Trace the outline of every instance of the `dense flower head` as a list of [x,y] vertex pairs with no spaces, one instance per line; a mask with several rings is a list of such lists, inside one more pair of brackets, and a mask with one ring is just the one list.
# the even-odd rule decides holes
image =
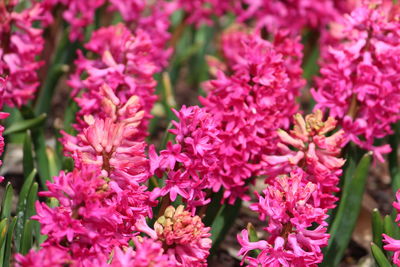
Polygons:
[[60,248],[56,246],[46,246],[38,251],[31,249],[27,255],[23,255],[19,254],[16,255],[16,265],[14,266],[21,267],[60,267],[64,266],[73,262],[71,257],[65,249]]
[[188,107],[184,106],[178,111],[174,111],[179,121],[173,121],[174,128],[169,131],[175,135],[175,144],[168,141],[166,149],[161,151],[159,156],[156,154],[154,146],[150,147],[150,171],[160,177],[165,173],[168,175],[164,185],[161,189],[157,188],[153,191],[153,197],[165,196],[167,193],[173,202],[179,194],[186,203],[188,207],[194,210],[198,206],[202,206],[208,203],[206,190],[214,188],[214,192],[219,190],[217,172],[219,162],[217,152],[221,141],[218,137],[219,131],[213,116],[200,107],[196,106]]
[[158,240],[162,241],[164,247],[168,255],[177,262],[179,266],[207,266],[206,262],[211,246],[210,231],[210,227],[205,227],[198,215],[193,216],[189,211],[185,211],[183,204],[175,208],[172,206],[167,207],[163,216],[159,217],[154,226],[154,229],[157,235]]
[[41,223],[41,233],[48,236],[44,246],[57,246],[68,251],[74,260],[91,260],[92,257],[100,259],[112,251],[115,246],[127,245],[136,230],[135,224],[146,216],[152,216],[151,204],[146,186],[134,185],[121,185],[116,181],[102,175],[100,169],[90,166],[85,166],[67,174],[61,173],[58,177],[54,177],[54,183],[47,182],[49,191],[41,192],[40,196],[52,197],[58,200],[59,206],[51,208],[46,204],[37,202],[36,207],[37,215],[31,217]]
[[278,134],[281,141],[278,145],[278,150],[276,155],[263,155],[263,162],[264,167],[261,172],[271,176],[289,172],[294,168],[301,167],[307,172],[309,180],[318,186],[314,197],[321,207],[326,208],[333,208],[337,199],[332,193],[339,190],[337,186],[342,172],[341,168],[346,160],[339,157],[342,148],[346,142],[342,129],[329,136],[327,134],[336,128],[337,122],[334,118],[330,117],[324,122],[322,113],[319,109],[312,114],[308,114],[304,119],[300,114],[296,114],[294,118],[295,122],[294,129],[289,132],[278,130]]
[[[5,89],[6,84],[6,80],[0,77],[0,108],[1,110],[3,106],[3,102],[4,98],[3,97]],[[3,136],[4,128],[1,124],[0,127],[0,156],[3,154],[5,145]],[[0,112],[0,120],[7,118],[9,114],[4,112]],[[2,182],[4,178],[5,177],[0,176],[0,182]],[[0,166],[2,165],[2,161],[0,159]]]
[[284,42],[279,37],[276,44],[263,40],[258,32],[247,32],[232,30],[222,36],[222,51],[227,59],[226,72],[230,69],[231,74],[225,73],[221,70],[217,72],[217,79],[206,82],[204,86],[208,94],[206,98],[200,98],[201,102],[209,113],[213,114],[220,130],[219,138],[223,141],[218,153],[221,161],[220,168],[220,184],[226,189],[224,198],[230,198],[231,202],[238,196],[243,197],[246,190],[246,182],[255,172],[259,166],[262,154],[275,152],[278,139],[275,129],[282,128],[286,129],[289,125],[290,119],[298,108],[295,98],[299,93],[304,82],[301,77],[301,45],[297,43],[298,39],[286,42],[291,44],[283,50]]
[[[317,185],[311,182],[307,181],[307,174],[299,168],[291,172],[289,177],[285,175],[278,176],[272,180],[264,191],[265,198],[258,194],[259,202],[251,205],[251,209],[258,212],[262,221],[268,221],[268,226],[264,228],[269,234],[268,239],[256,242],[250,242],[248,230],[243,230],[238,236],[238,240],[242,247],[238,255],[245,255],[244,260],[249,260],[249,266],[316,266],[316,264],[321,262],[323,258],[321,248],[327,245],[329,235],[327,234],[324,219],[326,219],[326,209],[318,207],[312,197],[312,195],[317,189]],[[262,250],[256,258],[248,256],[247,253],[256,249]],[[315,223],[319,226],[312,230],[308,229]]]
[[145,182],[148,178],[148,163],[144,151],[146,144],[142,141],[137,139],[138,127],[141,122],[144,113],[140,109],[139,100],[137,96],[132,96],[122,107],[118,100],[106,84],[101,87],[110,94],[104,97],[102,103],[104,118],[87,115],[84,118],[84,122],[88,125],[76,136],[72,136],[64,132],[61,140],[64,146],[65,154],[72,157],[75,162],[75,167],[80,168],[84,165],[92,165],[101,168],[106,175],[113,179],[117,179],[124,183],[140,183]]
[[50,19],[44,14],[46,13],[41,3],[33,2],[30,7],[20,12],[13,11],[18,1],[2,1],[0,4],[0,76],[7,78],[4,92],[2,98],[6,105],[19,107],[32,99],[39,85],[39,81],[37,73],[43,62],[37,60],[43,51],[44,41],[42,35],[43,31],[32,26],[36,23],[45,23]]
[[332,45],[324,52],[321,62],[321,77],[317,79],[317,88],[311,91],[317,103],[316,109],[329,110],[330,115],[338,119],[350,139],[362,148],[373,151],[376,158],[383,162],[382,154],[390,152],[389,145],[380,146],[374,146],[375,139],[384,137],[391,133],[391,124],[400,119],[400,83],[398,78],[400,54],[400,24],[398,12],[391,1],[372,1],[365,1],[350,14],[344,16],[332,30],[332,34],[338,41],[331,41]]
[[[103,95],[99,89],[105,82],[112,90],[121,105],[125,104],[131,96],[136,95],[139,97],[139,101],[145,112],[145,121],[143,119],[141,129],[145,132],[150,117],[150,112],[157,97],[154,94],[156,83],[153,76],[157,71],[157,67],[153,60],[152,55],[154,47],[148,35],[145,32],[138,30],[134,36],[123,24],[120,24],[100,29],[94,32],[91,39],[85,46],[86,49],[92,52],[96,55],[96,59],[88,59],[79,52],[79,57],[76,61],[77,68],[74,74],[70,77],[69,84],[73,89],[72,96],[79,94],[75,99],[81,109],[78,113],[78,118],[88,114],[98,114],[103,112],[102,107],[102,103]],[[86,78],[81,78],[84,73]]]
[[133,240],[135,247],[133,250],[131,247],[121,249],[117,247],[114,254],[113,259],[110,265],[113,267],[124,267],[128,266],[143,267],[157,266],[158,267],[172,267],[179,266],[176,262],[170,259],[168,255],[164,253],[164,250],[160,241],[149,238],[134,237]]

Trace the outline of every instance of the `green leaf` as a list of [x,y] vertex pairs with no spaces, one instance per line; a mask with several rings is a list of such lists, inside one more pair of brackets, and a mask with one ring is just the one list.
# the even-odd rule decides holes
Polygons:
[[14,229],[16,224],[17,219],[15,216],[12,220],[7,232],[6,243],[5,241],[4,247],[3,266],[3,267],[7,267],[10,266],[10,260],[12,249],[13,243],[12,245]]
[[240,199],[237,199],[234,205],[224,204],[220,210],[219,210],[218,214],[213,222],[211,226],[211,233],[212,245],[211,254],[215,253],[218,248],[220,243],[224,240],[228,232],[233,225],[235,220],[239,213],[242,202]]
[[9,218],[11,213],[12,204],[13,192],[13,188],[10,182],[8,182],[3,199],[2,203],[1,214],[0,219],[2,220],[5,218]]
[[[31,132],[35,155],[35,160],[37,164],[37,168],[42,188],[47,190],[46,181],[51,180],[49,170],[49,163],[47,158],[46,149],[46,140],[43,128],[34,128]],[[20,110],[24,118],[27,119],[33,118],[35,116],[33,111],[28,107],[24,107]]]
[[390,170],[392,189],[395,194],[399,188],[400,190],[400,172],[398,160],[398,147],[400,132],[400,123],[397,123],[393,125],[394,134],[390,135],[389,138],[389,143],[391,147],[392,151],[388,154],[389,172]]
[[3,245],[4,241],[5,241],[8,227],[8,218],[4,218],[0,223],[0,249]]
[[379,267],[390,267],[392,266],[385,255],[382,251],[376,244],[372,243],[371,244],[371,251],[374,258],[376,262]]
[[221,201],[223,195],[223,191],[222,189],[217,193],[212,193],[210,199],[211,197],[211,202],[208,204],[204,219],[203,218],[203,223],[207,226],[211,226],[211,225],[218,214],[218,213],[222,206]]
[[54,151],[54,150],[49,147],[47,147],[46,150],[46,152],[49,164],[49,173],[50,177],[58,176],[60,169],[61,166],[57,164],[57,162],[61,162],[56,158],[57,156],[57,155]]
[[31,247],[32,247],[33,233],[33,222],[35,221],[29,220],[28,219],[25,223],[22,236],[20,249],[20,253],[24,255],[24,254],[28,253]]
[[[254,227],[251,223],[248,223],[247,225],[247,229],[249,237],[249,241],[251,242],[255,242],[259,241],[259,239],[257,235],[257,233]],[[254,257],[256,258],[262,250],[257,249],[250,252],[250,256]]]
[[31,132],[28,130],[26,133],[23,145],[23,171],[25,179],[27,177],[28,177],[33,170],[34,168],[34,162],[32,145]]
[[25,212],[24,216],[24,220],[28,220],[29,219],[36,213],[35,208],[35,203],[37,199],[38,188],[38,184],[35,182],[34,182],[29,192],[27,199]]
[[337,213],[329,231],[331,235],[327,248],[324,251],[324,260],[321,266],[338,266],[348,245],[360,211],[363,194],[365,189],[365,185],[371,160],[372,153],[368,153],[362,157],[352,177],[345,177],[345,179],[351,179],[343,188],[342,194]]
[[373,242],[380,248],[382,248],[382,234],[384,230],[384,224],[383,219],[378,209],[375,208],[372,212],[372,224],[373,238]]
[[4,131],[3,135],[5,136],[16,133],[28,130],[39,126],[43,124],[47,116],[46,114],[42,114],[35,118],[18,121],[14,123]]
[[26,208],[28,200],[28,196],[30,191],[31,190],[34,179],[37,172],[34,168],[31,173],[26,179],[22,187],[20,192],[19,197],[17,208],[17,212],[16,217],[17,217],[17,221],[14,240],[17,251],[20,247],[20,242],[22,237],[23,229],[25,224],[25,220],[26,216],[25,217]]
[[52,61],[48,69],[47,75],[45,80],[39,92],[37,100],[35,104],[34,114],[49,113],[51,106],[51,101],[56,87],[61,76],[68,71],[68,64],[74,60],[75,56],[75,50],[77,49],[79,42],[70,43],[68,36],[68,31],[64,30],[63,36],[57,46],[57,48]]

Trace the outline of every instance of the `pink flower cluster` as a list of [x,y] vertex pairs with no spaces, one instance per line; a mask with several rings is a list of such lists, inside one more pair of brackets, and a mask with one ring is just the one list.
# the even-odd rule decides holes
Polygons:
[[183,106],[180,111],[174,111],[179,120],[178,122],[173,121],[174,129],[169,131],[175,135],[175,144],[168,142],[166,149],[162,151],[157,156],[154,146],[150,146],[150,159],[151,171],[161,178],[165,172],[167,176],[165,184],[162,188],[155,188],[152,193],[154,198],[168,195],[171,201],[175,201],[178,195],[182,197],[188,207],[194,211],[196,207],[207,205],[209,201],[206,191],[212,188],[216,191],[220,188],[217,182],[217,171],[220,167],[218,157],[217,150],[221,144],[221,140],[218,137],[219,132],[217,124],[213,117],[202,108],[195,106],[189,107]]
[[256,28],[260,29],[265,27],[269,31],[274,32],[283,29],[298,33],[305,27],[310,27],[316,29],[322,29],[331,21],[338,17],[341,11],[348,11],[354,5],[348,0],[322,0],[318,1],[304,0],[293,0],[289,1],[275,0],[243,0],[239,1],[231,0],[177,0],[178,6],[187,12],[187,22],[197,24],[204,23],[211,24],[213,17],[217,18],[230,12],[236,15],[236,21],[241,23],[251,20]]
[[337,121],[331,117],[324,121],[322,112],[318,110],[313,114],[308,115],[304,118],[299,114],[295,115],[294,129],[288,133],[282,130],[277,130],[281,141],[278,145],[278,149],[276,155],[263,155],[263,167],[262,173],[271,177],[284,173],[290,173],[294,168],[301,167],[307,174],[307,179],[317,185],[318,190],[316,190],[313,196],[315,203],[320,207],[330,209],[334,207],[337,200],[333,193],[339,191],[338,186],[339,178],[342,173],[341,169],[346,160],[340,158],[341,149],[346,143],[343,130],[340,130],[329,136],[325,136],[337,127]]
[[275,152],[278,139],[276,132],[278,128],[288,128],[291,116],[299,109],[295,99],[304,83],[300,66],[302,57],[301,46],[297,39],[284,38],[286,33],[278,33],[273,43],[261,38],[260,33],[234,29],[222,35],[222,51],[227,60],[227,65],[220,64],[216,79],[206,82],[204,87],[208,93],[207,97],[200,99],[206,110],[214,116],[220,130],[219,137],[222,142],[217,153],[220,160],[219,169],[219,181],[214,182],[214,190],[218,190],[221,185],[226,190],[223,198],[230,198],[231,203],[238,197],[245,197],[247,180],[254,175],[260,166],[261,155]]
[[[393,259],[393,263],[397,265],[398,266],[400,266],[400,240],[397,240],[385,234],[383,234],[383,242],[385,243],[384,248],[386,250],[392,252],[394,252],[392,259]],[[397,213],[396,221],[399,225],[400,227],[400,190],[396,192],[396,196],[397,202],[393,202],[393,207],[396,209]]]
[[[117,106],[122,106],[128,102],[131,96],[136,95],[139,97],[139,101],[145,112],[145,118],[140,127],[143,137],[146,135],[146,128],[150,117],[150,112],[156,99],[154,92],[156,84],[153,75],[157,72],[158,68],[153,60],[152,54],[155,49],[148,35],[144,32],[139,30],[134,36],[123,24],[102,28],[94,32],[91,39],[84,47],[98,56],[94,59],[88,59],[79,52],[79,57],[75,62],[77,67],[76,71],[70,78],[68,84],[74,89],[72,93],[73,96],[79,95],[75,99],[80,109],[77,115],[79,124],[78,128],[84,127],[88,124],[78,119],[86,115],[94,113],[103,118],[106,116],[102,105],[103,97],[102,91],[98,89],[105,83],[112,90],[115,95],[111,100],[118,102]],[[84,74],[86,78],[82,78]]]
[[96,13],[101,7],[107,7],[107,12],[113,12],[117,11],[125,22],[132,25],[137,29],[142,27],[149,28],[150,23],[154,28],[151,30],[162,35],[154,35],[155,39],[165,38],[166,41],[169,37],[167,31],[169,24],[168,18],[174,9],[173,5],[163,0],[150,1],[142,0],[93,0],[89,1],[71,0],[45,0],[43,3],[49,11],[58,6],[62,6],[63,10],[63,18],[70,24],[70,34],[69,36],[72,41],[83,39],[85,29],[94,22]]
[[378,160],[383,161],[382,155],[391,151],[388,145],[374,146],[374,139],[382,138],[393,132],[390,125],[400,119],[400,82],[398,78],[400,54],[400,25],[398,9],[389,1],[364,1],[363,5],[355,9],[351,14],[347,15],[333,28],[332,33],[337,40],[324,53],[321,62],[321,77],[317,79],[317,88],[311,91],[317,103],[316,109],[329,110],[331,116],[339,120],[349,139],[364,149],[373,151],[375,156]]
[[[339,158],[340,150],[344,142],[343,132],[339,131],[328,137],[325,136],[336,127],[336,122],[332,117],[323,122],[321,110],[304,118],[300,114],[296,114],[294,129],[289,133],[282,130],[277,131],[282,142],[278,144],[279,156],[264,156],[263,160],[265,165],[264,172],[270,176],[266,181],[268,185],[264,192],[264,197],[256,193],[258,204],[251,204],[251,209],[259,213],[260,220],[268,220],[268,225],[265,229],[269,235],[268,239],[256,242],[250,242],[248,230],[243,230],[238,239],[242,247],[239,254],[249,261],[249,266],[315,266],[324,259],[320,248],[327,245],[328,237],[326,226],[327,210],[334,207],[337,199],[333,193],[338,191],[337,185],[344,160]],[[248,256],[247,253],[256,249],[262,250],[257,257]],[[309,229],[313,225],[317,225],[316,229]]]
[[51,19],[41,3],[32,2],[32,6],[19,13],[13,10],[19,1],[11,0],[9,1],[2,1],[0,4],[0,72],[2,77],[6,77],[6,83],[2,98],[5,103],[10,106],[20,106],[32,99],[39,85],[37,71],[42,66],[42,62],[37,60],[43,51],[44,41],[42,36],[43,30],[33,27],[33,23],[48,23]]
[[[6,85],[6,80],[0,77],[0,109],[2,109],[3,105],[4,98],[3,97]],[[1,124],[0,126],[0,156],[3,154],[4,150],[4,146],[5,146],[3,134],[4,130],[4,128]],[[4,112],[0,112],[0,120],[3,119],[7,118],[9,114]],[[0,184],[4,179],[4,177],[0,176]],[[0,159],[0,166],[2,165],[2,161]]]

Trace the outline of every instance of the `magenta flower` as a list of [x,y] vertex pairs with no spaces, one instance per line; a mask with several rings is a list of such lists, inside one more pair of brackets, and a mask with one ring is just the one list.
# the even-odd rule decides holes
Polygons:
[[395,14],[395,8],[389,0],[382,4],[378,1],[365,1],[363,5],[339,21],[333,32],[337,39],[328,50],[323,53],[324,57],[321,62],[321,77],[317,79],[317,88],[311,91],[317,103],[316,108],[329,111],[330,115],[338,119],[350,139],[362,148],[372,151],[378,160],[383,161],[382,154],[390,153],[390,148],[387,144],[379,147],[374,146],[374,139],[383,138],[392,133],[391,124],[400,119],[400,85],[397,75],[399,71],[400,47],[400,23]]
[[[242,247],[238,254],[244,256],[244,260],[248,260],[250,266],[315,266],[322,261],[323,257],[321,248],[327,245],[329,235],[326,232],[326,224],[323,220],[327,218],[326,209],[318,207],[312,197],[312,195],[317,189],[317,185],[307,181],[307,174],[300,169],[296,169],[288,176],[284,175],[276,177],[270,182],[268,187],[264,191],[265,197],[259,196],[259,203],[250,205],[252,210],[258,212],[262,221],[268,220],[268,225],[264,228],[269,234],[269,239],[250,243],[247,230],[243,230],[238,236],[238,240]],[[249,251],[257,249],[262,250],[256,258],[247,255]],[[313,230],[308,229],[314,224],[320,225]]]
[[169,131],[175,135],[175,140],[176,144],[168,143],[166,149],[160,152],[159,157],[155,151],[154,146],[150,147],[149,155],[150,157],[150,171],[160,177],[164,172],[168,175],[163,188],[155,188],[152,194],[154,198],[169,194],[169,197],[173,202],[179,194],[187,204],[188,207],[194,211],[196,207],[206,205],[210,200],[207,198],[206,191],[213,189],[217,191],[220,187],[215,185],[217,179],[219,164],[219,160],[217,154],[221,141],[218,137],[219,133],[218,126],[213,117],[203,109],[197,106],[189,107],[183,106],[180,111],[174,111],[179,120],[172,122],[175,127]]
[[[3,99],[3,97],[5,89],[6,84],[6,80],[0,77],[0,110],[3,106],[4,97]],[[5,145],[3,136],[4,128],[1,124],[0,127],[0,156],[3,154]],[[4,112],[0,112],[0,119],[4,119],[8,117],[9,115],[9,114]],[[0,176],[0,184],[4,179],[4,177]],[[2,165],[2,161],[0,159],[0,166]]]
[[168,255],[164,253],[164,250],[161,242],[150,238],[145,238],[135,237],[133,240],[135,245],[135,249],[130,248],[121,249],[117,247],[115,250],[114,256],[110,266],[115,267],[123,267],[127,266],[144,267],[152,266],[163,267],[172,267],[179,266],[176,262],[171,260]]
[[64,266],[73,262],[71,257],[66,250],[60,247],[54,246],[46,246],[38,251],[34,251],[32,248],[27,255],[24,256],[20,254],[16,254],[16,267],[60,267]]
[[[149,117],[151,117],[150,112],[156,99],[154,93],[156,82],[153,77],[157,70],[157,66],[153,61],[152,55],[154,48],[152,43],[148,35],[142,31],[138,31],[134,36],[122,23],[108,28],[102,28],[93,33],[91,40],[84,46],[90,51],[97,55],[98,59],[87,59],[80,53],[76,63],[77,67],[76,71],[71,77],[68,84],[74,89],[72,95],[76,96],[79,92],[81,95],[75,99],[81,109],[78,114],[78,118],[88,114],[98,114],[101,118],[102,108],[102,101],[104,96],[99,89],[105,82],[110,87],[119,105],[125,105],[132,95],[138,95],[139,101],[145,112],[145,120],[143,120],[141,128],[144,136]],[[81,80],[82,74],[86,74],[87,78]],[[84,123],[79,127],[85,127]]]
[[37,60],[43,51],[44,41],[42,35],[42,30],[33,27],[34,22],[45,23],[50,19],[44,15],[46,13],[41,3],[32,3],[32,6],[19,13],[13,10],[18,1],[9,1],[6,8],[4,0],[0,4],[0,70],[1,76],[7,78],[4,92],[2,97],[5,104],[12,106],[20,106],[25,104],[34,97],[36,91],[39,85],[39,81],[37,73],[43,62]]
[[281,141],[278,145],[278,155],[263,155],[263,161],[264,167],[261,172],[273,177],[280,174],[289,172],[299,167],[303,168],[308,175],[307,179],[317,185],[318,189],[313,197],[320,207],[330,209],[334,207],[337,199],[332,192],[339,192],[338,184],[340,175],[342,174],[341,168],[346,161],[340,157],[341,148],[347,143],[344,137],[344,132],[340,130],[333,134],[327,137],[328,133],[335,129],[337,122],[331,116],[324,122],[321,110],[317,110],[314,114],[307,115],[305,119],[299,114],[294,115],[295,121],[294,130],[287,132],[281,130],[277,131]]
[[217,71],[217,79],[206,82],[205,87],[208,93],[208,97],[199,99],[209,113],[213,114],[221,132],[218,137],[223,141],[218,152],[218,158],[222,161],[219,170],[219,180],[214,183],[215,190],[222,186],[225,190],[224,198],[232,202],[238,197],[245,197],[247,180],[254,175],[259,167],[262,153],[276,153],[278,137],[275,131],[279,128],[288,128],[291,116],[299,109],[295,99],[304,83],[301,74],[301,45],[296,40],[284,40],[279,34],[274,43],[263,40],[258,32],[250,33],[234,30],[222,35],[222,49],[227,61],[226,70],[230,70],[232,74],[228,75],[221,71]]

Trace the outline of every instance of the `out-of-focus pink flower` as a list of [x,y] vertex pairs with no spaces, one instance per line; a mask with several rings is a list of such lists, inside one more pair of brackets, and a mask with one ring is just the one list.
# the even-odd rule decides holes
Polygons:
[[111,266],[114,267],[124,267],[128,266],[143,267],[153,266],[162,267],[172,267],[179,266],[178,263],[170,259],[168,255],[164,253],[164,250],[160,241],[148,238],[134,237],[133,241],[135,245],[135,249],[130,248],[132,247],[121,249],[116,247]]
[[[144,136],[149,118],[151,117],[150,112],[156,99],[154,93],[156,82],[152,76],[157,72],[157,67],[153,60],[152,55],[154,47],[148,35],[142,31],[138,31],[134,36],[123,24],[119,24],[106,28],[102,28],[94,32],[90,41],[84,47],[99,57],[95,59],[87,59],[80,53],[76,63],[77,67],[76,71],[70,78],[68,84],[74,89],[72,95],[75,96],[81,92],[80,96],[75,99],[81,109],[78,113],[77,117],[82,117],[89,114],[98,114],[101,118],[103,113],[102,102],[104,95],[99,88],[105,83],[110,87],[119,105],[124,105],[134,95],[139,96],[139,101],[145,112],[145,118],[142,122],[141,128]],[[83,74],[88,76],[84,79],[81,78]],[[81,128],[86,125],[82,122]]]
[[363,4],[337,22],[333,33],[337,41],[330,41],[331,46],[324,51],[321,63],[321,77],[317,79],[317,88],[312,90],[312,94],[317,103],[316,109],[329,110],[330,115],[338,119],[349,138],[360,147],[374,152],[374,157],[383,162],[382,154],[390,152],[390,148],[387,144],[379,147],[374,146],[374,139],[382,138],[393,132],[390,125],[400,119],[400,83],[397,78],[400,68],[398,63],[400,59],[400,27],[399,16],[391,1],[371,1],[363,1]]
[[33,27],[33,24],[39,22],[43,23],[49,19],[44,16],[45,10],[41,3],[33,2],[32,6],[19,13],[13,10],[18,1],[13,1],[6,4],[3,0],[0,4],[0,73],[2,77],[7,77],[3,98],[4,103],[10,106],[20,106],[26,103],[33,98],[39,85],[37,71],[42,66],[42,62],[37,60],[43,50],[44,42],[41,29]]
[[299,109],[295,99],[304,83],[301,74],[301,44],[298,43],[298,39],[285,39],[281,36],[285,34],[278,35],[274,43],[263,40],[259,32],[247,33],[242,30],[229,30],[222,38],[222,49],[227,62],[226,70],[230,70],[230,75],[218,70],[216,79],[206,82],[204,86],[208,93],[207,97],[199,99],[210,114],[213,114],[218,124],[220,131],[219,137],[222,141],[218,154],[220,159],[219,180],[214,183],[215,190],[221,186],[226,189],[224,197],[232,202],[238,197],[245,197],[246,187],[246,182],[258,169],[262,154],[275,153],[278,137],[275,131],[279,128],[288,129],[291,116]]
[[[1,110],[3,106],[3,102],[4,98],[3,97],[5,89],[6,84],[6,80],[0,77],[0,108]],[[0,126],[0,156],[3,154],[4,150],[4,146],[5,146],[3,134],[4,130],[4,128],[1,124]],[[0,120],[3,119],[7,118],[9,115],[8,113],[0,112]],[[0,184],[4,179],[4,177],[0,176]],[[2,165],[2,161],[0,159],[0,166]]]
[[218,137],[219,131],[216,122],[211,114],[207,113],[204,109],[197,106],[188,107],[184,106],[178,111],[174,111],[179,120],[172,122],[175,127],[169,131],[175,135],[175,140],[176,144],[169,142],[165,150],[161,151],[159,156],[156,153],[154,147],[150,147],[150,171],[161,178],[164,172],[168,175],[164,187],[153,190],[153,198],[168,195],[173,202],[179,194],[189,208],[195,211],[196,207],[205,205],[210,201],[207,197],[206,192],[207,189],[220,189],[214,187],[218,177],[219,160],[217,154],[221,141]]
[[[327,245],[329,235],[326,232],[326,209],[318,207],[312,197],[312,195],[317,189],[317,185],[307,181],[307,174],[298,168],[293,171],[289,176],[283,175],[275,178],[264,191],[265,197],[258,196],[259,202],[250,206],[251,209],[259,213],[261,221],[268,221],[268,226],[264,228],[269,234],[268,239],[256,242],[250,242],[248,230],[244,230],[238,236],[238,240],[242,247],[238,255],[246,256],[243,258],[249,260],[249,266],[315,266],[322,261],[323,257],[321,248]],[[256,258],[247,255],[249,251],[257,249],[262,250]],[[308,230],[314,224],[320,225],[313,230]]]
[[308,115],[304,118],[299,114],[295,114],[295,123],[294,128],[289,133],[279,129],[278,134],[281,141],[278,145],[277,155],[263,155],[263,162],[264,166],[262,173],[273,177],[280,174],[289,172],[295,168],[300,167],[304,169],[308,175],[307,179],[316,184],[318,188],[315,192],[314,197],[319,206],[323,208],[333,208],[337,199],[332,193],[339,191],[337,185],[342,172],[341,168],[346,160],[339,158],[342,147],[346,144],[343,130],[340,130],[329,136],[325,136],[336,128],[337,121],[331,117],[324,121],[322,112],[318,110],[313,114]]
[[159,217],[154,226],[154,228],[158,238],[162,242],[165,249],[170,258],[176,262],[178,266],[207,266],[207,259],[211,245],[210,233],[209,232],[210,228],[204,226],[199,216],[192,216],[189,212],[184,210],[184,206],[181,205],[176,208],[170,206],[166,209],[163,216]]
[[71,257],[68,253],[68,251],[60,247],[54,246],[47,246],[38,251],[31,249],[28,254],[24,256],[20,254],[15,255],[16,261],[16,267],[61,267],[70,264],[74,267],[73,262]]

